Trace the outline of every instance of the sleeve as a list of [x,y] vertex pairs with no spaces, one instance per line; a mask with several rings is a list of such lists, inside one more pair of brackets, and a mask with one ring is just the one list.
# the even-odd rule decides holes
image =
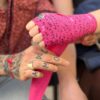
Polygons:
[[54,12],[55,11],[54,6],[50,0],[39,0],[37,5],[37,9],[36,13],[38,14],[44,12]]

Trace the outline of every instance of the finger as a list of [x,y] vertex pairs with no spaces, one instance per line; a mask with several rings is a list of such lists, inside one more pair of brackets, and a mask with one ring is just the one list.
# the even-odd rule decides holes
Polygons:
[[93,39],[89,41],[82,41],[81,43],[86,46],[91,46],[95,44],[96,42],[96,38]]
[[63,59],[59,57],[48,54],[38,55],[37,53],[36,57],[40,56],[42,61],[46,62],[57,65],[63,65],[64,66],[69,65],[69,62],[64,59]]
[[25,74],[25,77],[28,78],[42,78],[43,76],[43,74],[41,72],[37,71],[27,70]]
[[45,44],[44,41],[42,41],[39,43],[39,47],[44,49],[45,48]]
[[86,36],[83,40],[84,41],[93,41],[91,40],[96,39],[96,35],[90,35]]
[[32,37],[39,33],[38,26],[35,26],[29,30],[29,35]]
[[31,66],[33,66],[33,69],[40,69],[49,71],[53,72],[57,72],[58,69],[57,66],[54,65],[43,61],[38,60],[34,60],[36,61],[33,61]]
[[46,53],[49,52],[47,50],[43,51],[39,46],[39,43],[37,42],[33,42],[33,39],[31,42],[32,47],[34,48],[34,52],[36,53],[40,52],[38,53],[44,53],[42,52]]
[[[37,51],[39,49],[41,52],[43,52],[43,53],[48,53],[48,50],[45,48],[44,44],[42,44],[42,45],[41,44],[42,42],[39,43],[38,42],[34,42],[33,40],[31,41],[32,46],[35,46],[37,48]],[[41,48],[40,45],[41,45]],[[43,46],[43,47],[42,47]]]
[[93,41],[91,41],[87,43],[89,44],[87,45],[91,46],[95,44],[97,42]]
[[53,56],[53,58],[52,56],[48,62],[53,64],[58,65],[68,66],[69,64],[69,62],[64,59],[61,58],[56,56]]
[[26,25],[26,29],[29,30],[33,28],[36,24],[32,21],[28,22],[28,24]]
[[32,40],[34,42],[39,44],[43,39],[42,34],[38,33],[40,34],[35,35]]
[[48,50],[46,49],[44,41],[41,41],[39,44],[39,46],[42,52],[47,53],[48,53]]

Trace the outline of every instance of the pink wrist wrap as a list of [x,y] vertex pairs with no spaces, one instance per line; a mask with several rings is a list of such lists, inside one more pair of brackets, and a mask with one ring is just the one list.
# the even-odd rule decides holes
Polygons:
[[[59,14],[51,13],[45,13],[40,15],[33,20],[39,27],[41,33],[42,33],[46,48],[49,50],[50,50],[56,54],[58,56],[60,56],[68,44],[74,42],[78,39],[85,35],[89,34],[93,34],[91,33],[95,32],[97,26],[95,18],[92,15],[88,14],[74,15],[68,16],[64,16]],[[43,78],[39,79],[33,79],[32,82],[30,94],[30,99],[28,100],[42,100],[42,97],[47,86],[51,77],[52,73],[45,71],[41,71],[43,72],[45,76]]]

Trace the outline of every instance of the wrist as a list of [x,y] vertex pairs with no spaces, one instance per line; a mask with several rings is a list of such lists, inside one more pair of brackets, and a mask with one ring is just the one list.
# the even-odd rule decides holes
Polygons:
[[95,33],[96,34],[100,33],[100,10],[97,10],[89,13],[92,15],[93,15],[96,20],[97,24],[97,27]]
[[20,63],[21,60],[19,55],[21,55],[21,53],[17,54],[9,55],[2,55],[0,59],[1,60],[0,63],[1,67],[2,66],[0,71],[0,75],[4,75],[13,77],[14,79],[14,75],[13,75],[15,71],[15,68],[19,67],[18,63],[19,65],[18,60]]

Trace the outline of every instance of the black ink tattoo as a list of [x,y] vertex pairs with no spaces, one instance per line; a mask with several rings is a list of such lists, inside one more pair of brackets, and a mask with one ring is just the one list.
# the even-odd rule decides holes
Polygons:
[[20,75],[19,71],[21,63],[22,57],[23,57],[23,53],[20,53],[16,55],[17,56],[13,58],[13,65],[12,63],[13,69],[11,71],[13,74],[15,78],[19,78],[20,77],[19,73]]
[[36,57],[36,59],[42,59],[42,55],[44,54],[37,54]]
[[54,56],[54,60],[56,61],[59,61],[59,57]]
[[38,77],[36,70],[35,72],[34,70],[32,74],[34,76],[32,77],[36,77],[34,78]]
[[9,66],[7,61],[5,61],[4,65],[3,65],[5,73],[8,75],[10,74]]
[[[19,68],[20,68],[21,60],[23,56],[23,53],[19,53],[19,54],[14,55],[12,54],[12,55],[2,55],[0,56],[0,71],[4,71],[6,75],[10,75],[12,73],[14,75],[15,78],[19,78]],[[8,62],[8,59],[11,59],[12,62],[11,64]],[[12,68],[10,68],[12,66]],[[10,66],[10,65],[12,65]]]
[[43,66],[44,68],[48,68],[48,63],[44,62],[43,61]]

